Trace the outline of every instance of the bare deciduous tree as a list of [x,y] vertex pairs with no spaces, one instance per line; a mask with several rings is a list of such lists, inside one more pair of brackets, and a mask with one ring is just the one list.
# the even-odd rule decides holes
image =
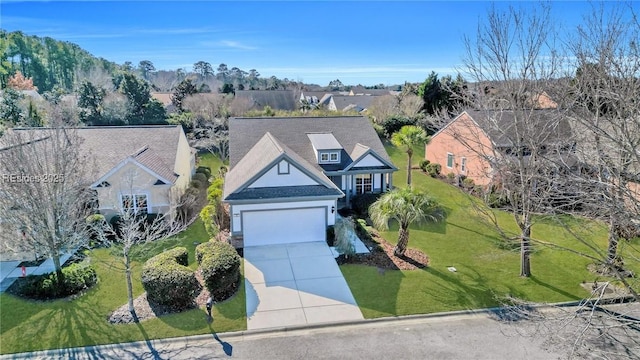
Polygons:
[[119,251],[122,257],[122,265],[120,269],[125,273],[128,301],[128,309],[134,320],[138,321],[134,306],[132,272],[132,254],[136,246],[142,244],[166,238],[177,234],[182,231],[192,222],[193,218],[185,219],[178,217],[176,211],[181,204],[177,203],[181,197],[179,193],[173,190],[164,195],[170,200],[171,205],[157,213],[149,214],[148,200],[147,195],[140,192],[140,184],[144,182],[145,171],[133,167],[126,170],[124,176],[120,178],[121,182],[114,191],[118,191],[119,196],[109,196],[113,199],[122,199],[118,202],[110,205],[117,213],[117,220],[113,221],[114,227],[105,223],[98,230],[98,235],[103,242],[111,243],[115,250]]
[[16,248],[25,247],[29,250],[50,257],[53,261],[59,284],[63,282],[61,255],[67,251],[72,251],[86,243],[88,238],[85,218],[91,211],[91,204],[94,199],[93,193],[87,189],[92,177],[92,162],[90,157],[80,153],[80,139],[74,129],[66,128],[41,128],[39,129],[17,129],[9,131],[0,139],[0,181],[2,185],[0,192],[0,223],[2,227],[0,238],[5,246]]
[[400,111],[397,97],[392,95],[384,95],[375,97],[368,108],[368,112],[373,121],[378,124],[382,124],[386,120],[395,115],[399,114]]
[[623,238],[628,240],[640,234],[640,164],[640,59],[640,50],[638,42],[640,35],[640,27],[632,8],[620,6],[606,12],[601,8],[596,8],[584,19],[589,26],[578,26],[577,37],[570,45],[575,64],[576,74],[570,86],[570,106],[576,126],[582,136],[578,143],[579,155],[589,171],[578,180],[588,184],[593,191],[589,208],[592,215],[604,220],[608,226],[608,246],[605,264],[611,268],[621,268],[618,244]]
[[[474,119],[479,122],[481,131],[475,133],[461,132],[453,135],[487,162],[495,173],[487,174],[504,190],[520,232],[517,236],[521,250],[521,276],[530,277],[531,230],[535,213],[542,212],[546,199],[550,195],[548,191],[554,184],[544,181],[551,174],[559,171],[553,163],[562,163],[562,147],[571,142],[560,131],[562,124],[559,110],[541,111],[530,100],[544,91],[561,69],[556,53],[549,45],[553,43],[553,25],[550,21],[549,8],[543,5],[539,11],[526,12],[512,7],[502,13],[494,8],[489,13],[486,23],[479,25],[476,39],[465,38],[466,50],[465,66],[470,77],[478,84],[493,82],[499,86],[498,91],[478,97],[473,105],[478,110]],[[487,146],[486,136],[494,146]]]

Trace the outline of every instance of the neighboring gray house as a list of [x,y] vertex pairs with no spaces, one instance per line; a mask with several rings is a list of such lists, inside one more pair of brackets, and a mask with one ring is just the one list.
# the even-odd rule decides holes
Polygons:
[[241,99],[242,98],[250,99],[253,108],[262,110],[266,106],[268,106],[275,110],[287,110],[289,111],[298,109],[298,102],[293,90],[235,90],[235,98]]
[[373,100],[377,96],[332,96],[328,109],[333,110],[346,112],[349,111],[355,111],[359,113],[364,111],[368,109]]
[[396,170],[369,120],[361,116],[338,117],[252,118],[232,118],[229,122],[229,139],[230,167],[225,180],[224,201],[230,205],[231,234],[236,244],[242,239],[244,246],[326,240],[326,226],[334,225],[337,208],[349,205],[352,197],[359,194],[385,191],[392,186],[392,175]]

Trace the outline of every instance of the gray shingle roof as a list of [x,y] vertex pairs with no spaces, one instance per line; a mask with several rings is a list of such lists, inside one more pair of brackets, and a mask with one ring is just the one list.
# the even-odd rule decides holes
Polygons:
[[[258,196],[258,198],[271,197],[289,197],[293,195],[280,194],[272,188],[263,193],[257,190],[243,187],[248,185],[258,178],[263,172],[281,160],[287,158],[318,182],[320,187],[327,189],[323,194],[329,194],[338,195],[342,194],[335,184],[320,171],[309,162],[297,154],[291,149],[276,138],[270,132],[266,132],[250,149],[235,166],[231,167],[225,178],[224,191],[224,198],[227,200],[253,198],[250,196]],[[309,196],[318,193],[317,189],[312,191],[316,187],[302,186],[294,186],[297,188],[308,187],[308,190],[301,192],[297,190],[300,194],[307,193]]]
[[373,100],[377,96],[335,96],[334,94],[333,99],[336,106],[337,110],[342,111],[347,111],[353,109],[359,112],[363,110],[368,108]]
[[359,158],[363,155],[368,151],[371,149],[367,146],[357,143],[350,155],[353,160],[355,160]]
[[[137,161],[148,167],[153,171],[169,180],[175,181],[176,177],[174,171],[181,128],[175,124],[165,126],[130,126],[108,127],[84,127],[75,129],[81,140],[80,150],[85,154],[89,154],[94,157],[98,178],[104,175],[129,156],[134,155]],[[39,131],[45,133],[46,129],[31,128],[27,129],[12,129],[17,132],[29,132],[32,133],[24,138],[36,138]]]
[[342,149],[342,146],[335,138],[331,133],[311,133],[307,134],[312,144],[316,150],[335,150]]
[[255,107],[261,109],[269,105],[272,109],[285,110],[293,110],[297,109],[298,100],[293,91],[289,90],[238,90],[234,93],[236,98],[246,98],[253,102]]
[[282,198],[315,197],[322,196],[340,197],[343,195],[341,191],[335,188],[329,188],[319,185],[318,186],[310,185],[306,186],[292,186],[274,187],[252,188],[248,188],[236,193],[231,194],[224,200],[248,200]]
[[177,180],[178,177],[173,170],[173,166],[170,166],[163,161],[160,157],[151,151],[147,145],[139,151],[132,157],[141,164],[165,179],[173,183]]
[[524,137],[529,138],[538,144],[555,145],[562,145],[573,141],[572,130],[568,120],[563,114],[556,110],[525,110],[518,113],[512,110],[468,110],[466,112],[485,132],[497,147],[508,147],[513,146],[512,142],[520,134]]
[[390,159],[383,145],[368,119],[361,116],[344,116],[340,117],[300,117],[278,118],[271,117],[255,118],[232,118],[229,122],[229,133],[230,165],[232,169],[267,132],[271,134],[314,167],[319,171],[325,170],[317,162],[315,153],[307,134],[312,133],[331,133],[345,151],[341,156],[342,161],[349,156],[344,156],[352,153],[358,143],[369,147],[382,158],[391,163]]

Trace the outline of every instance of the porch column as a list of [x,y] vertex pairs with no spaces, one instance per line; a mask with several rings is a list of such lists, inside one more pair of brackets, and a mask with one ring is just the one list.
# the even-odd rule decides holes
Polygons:
[[390,190],[393,189],[393,172],[389,172],[391,173],[388,173],[389,178],[388,181],[389,188]]
[[345,197],[346,206],[349,207],[350,207],[350,195],[351,179],[351,175],[345,175],[345,191],[346,199]]
[[386,173],[381,173],[381,193],[387,192],[386,191]]

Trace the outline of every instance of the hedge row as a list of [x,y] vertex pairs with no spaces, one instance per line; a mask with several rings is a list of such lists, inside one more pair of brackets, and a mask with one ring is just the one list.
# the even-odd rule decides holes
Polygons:
[[142,276],[142,283],[144,288],[147,292],[147,299],[152,303],[169,306],[178,309],[187,308],[191,306],[196,296],[200,293],[201,287],[192,270],[187,267],[188,263],[188,253],[186,248],[182,247],[172,249],[168,250],[148,260],[143,267]]
[[240,258],[233,246],[227,243],[214,240],[196,246],[196,259],[200,266],[204,282],[212,297],[216,301],[221,301],[227,299],[237,291],[240,278]]
[[78,262],[62,268],[64,280],[64,284],[60,285],[57,282],[57,276],[55,272],[41,275],[30,275],[23,278],[19,278],[11,287],[10,292],[19,296],[34,299],[44,300],[64,297],[78,293],[95,285],[97,281],[97,276],[95,270],[88,261]]

